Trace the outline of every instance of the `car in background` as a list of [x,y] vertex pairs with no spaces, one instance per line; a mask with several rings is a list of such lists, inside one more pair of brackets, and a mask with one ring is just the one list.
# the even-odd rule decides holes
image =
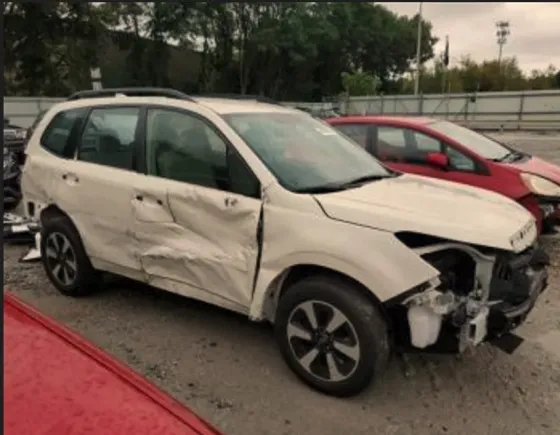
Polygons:
[[14,209],[20,203],[22,195],[21,190],[21,170],[16,153],[4,146],[3,151],[3,196],[4,208],[8,210]]
[[4,118],[3,133],[3,143],[4,147],[10,150],[16,158],[19,163],[22,164],[24,160],[24,155],[25,145],[27,137],[27,130],[24,128],[10,123],[10,121],[8,118]]
[[539,229],[545,232],[553,230],[554,225],[560,222],[560,167],[516,150],[479,133],[449,121],[422,117],[370,116],[352,116],[341,118],[330,118],[327,122],[349,137],[389,167],[396,170],[470,185],[490,190],[509,197],[524,206],[535,216]]
[[180,403],[161,391],[148,381],[64,326],[39,312],[9,292],[5,292],[3,305],[4,365],[3,389],[4,415],[4,433],[12,435],[82,434],[155,435],[220,435],[219,431],[201,419]]
[[278,347],[289,368],[302,380],[319,391],[336,396],[356,395],[381,375],[392,350],[407,348],[460,352],[506,333],[522,323],[547,285],[547,256],[538,246],[535,219],[524,207],[495,192],[390,170],[336,129],[298,110],[286,106],[241,98],[214,98],[190,96],[172,89],[132,88],[81,91],[50,109],[29,140],[22,180],[25,213],[41,222],[41,255],[46,274],[59,292],[73,298],[93,293],[101,286],[104,271],[148,283],[160,289],[236,311],[252,320],[273,323]]
[[339,110],[333,107],[317,107],[299,106],[295,106],[296,109],[307,113],[316,118],[321,119],[334,118],[342,116]]
[[36,128],[39,123],[47,112],[48,110],[45,109],[40,111],[34,120],[32,124],[27,130],[27,139],[30,138],[33,132]]

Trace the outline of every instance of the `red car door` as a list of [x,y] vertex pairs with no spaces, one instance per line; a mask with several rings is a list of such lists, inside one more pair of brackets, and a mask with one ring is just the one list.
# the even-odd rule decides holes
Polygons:
[[[371,148],[374,154],[388,166],[396,170],[470,185],[496,191],[496,182],[486,170],[486,166],[455,148],[442,142],[437,138],[428,134],[409,128],[385,125],[378,125],[376,129],[376,140]],[[429,153],[441,153],[446,154],[449,160],[449,165],[446,169],[428,164],[426,158]]]

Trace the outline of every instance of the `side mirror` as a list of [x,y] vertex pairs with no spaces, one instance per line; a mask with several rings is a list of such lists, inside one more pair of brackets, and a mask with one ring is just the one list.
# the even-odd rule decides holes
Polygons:
[[448,156],[442,153],[428,153],[427,158],[427,163],[440,169],[448,169],[449,164],[449,160]]

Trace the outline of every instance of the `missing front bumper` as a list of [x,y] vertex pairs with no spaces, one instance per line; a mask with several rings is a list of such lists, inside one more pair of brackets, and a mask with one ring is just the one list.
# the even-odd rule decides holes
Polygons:
[[418,331],[413,331],[418,324],[412,326],[409,310],[412,306],[404,304],[399,307],[393,307],[391,313],[393,317],[396,344],[405,351],[436,353],[460,353],[468,347],[475,346],[483,342],[495,340],[512,331],[525,321],[542,292],[546,289],[548,281],[547,267],[549,260],[547,254],[539,247],[533,247],[520,254],[501,254],[497,256],[492,271],[492,277],[489,290],[489,298],[486,303],[469,297],[466,302],[454,306],[453,310],[442,316],[438,331],[437,340],[428,346],[414,346],[413,343],[419,344]]

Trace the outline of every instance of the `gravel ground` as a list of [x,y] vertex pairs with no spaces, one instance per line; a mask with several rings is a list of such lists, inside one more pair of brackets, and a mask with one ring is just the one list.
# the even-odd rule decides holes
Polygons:
[[[119,279],[108,282],[104,291],[86,299],[71,299],[59,295],[50,284],[40,264],[22,264],[17,261],[27,248],[20,246],[4,245],[4,285],[29,303],[67,325],[134,368],[228,434],[405,434],[555,434],[560,420],[560,237],[554,236],[542,240],[553,259],[550,285],[526,323],[517,332],[526,340],[513,356],[509,356],[486,344],[459,357],[412,355],[405,361],[393,360],[384,378],[360,396],[344,400],[320,395],[302,385],[283,364],[276,349],[270,327],[251,323],[244,318],[225,311]],[[540,156],[560,161],[560,138],[509,133],[500,135],[503,140]]]

